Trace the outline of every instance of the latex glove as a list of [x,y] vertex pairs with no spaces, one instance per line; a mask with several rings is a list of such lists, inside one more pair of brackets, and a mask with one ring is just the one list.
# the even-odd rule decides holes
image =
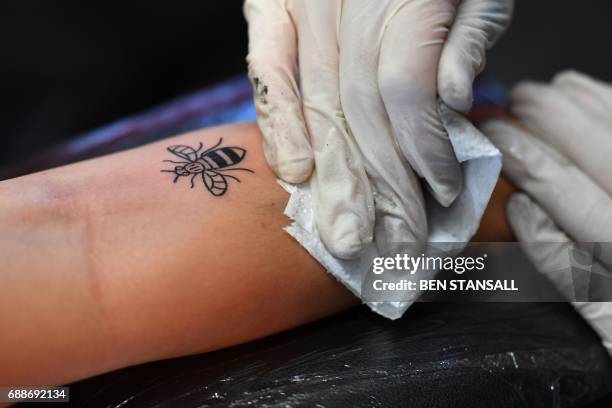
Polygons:
[[[600,299],[611,300],[612,257],[612,166],[609,161],[612,156],[612,87],[574,72],[566,72],[557,76],[551,85],[522,83],[513,90],[513,112],[529,130],[523,130],[514,125],[498,120],[486,123],[482,128],[504,154],[504,172],[516,186],[528,194],[515,194],[508,205],[508,218],[518,239],[538,270],[544,274],[571,300],[578,311],[601,336],[605,347],[612,355],[612,302],[582,302],[593,289],[607,290]],[[577,256],[588,260],[579,262],[579,271],[587,272],[581,276],[570,273],[575,266]],[[585,243],[604,243],[596,246],[597,252],[588,248],[594,245]]]
[[[462,189],[462,173],[436,109],[437,94],[452,108],[466,112],[472,104],[472,80],[484,67],[485,53],[509,24],[513,0],[349,0],[246,0],[244,11],[249,24],[249,75],[254,85],[258,122],[264,136],[264,152],[270,165],[281,179],[295,183],[306,181],[316,166],[313,186],[315,217],[320,235],[327,248],[337,256],[352,257],[372,240],[375,208],[377,238],[395,242],[424,240],[427,234],[423,201],[418,179],[411,169],[426,180],[436,199],[444,205],[450,205]],[[299,91],[296,78],[298,59],[300,74]]]

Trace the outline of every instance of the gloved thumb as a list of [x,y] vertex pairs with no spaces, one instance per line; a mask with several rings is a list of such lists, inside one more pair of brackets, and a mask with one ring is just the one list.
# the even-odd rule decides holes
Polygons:
[[493,46],[509,25],[512,16],[514,0],[462,0],[458,7],[455,19],[450,31],[441,56],[438,74],[438,92],[443,101],[450,107],[457,111],[465,113],[470,110],[473,102],[473,93],[472,88],[475,77],[483,70],[486,62],[486,51]]
[[314,160],[303,114],[301,101],[296,80],[297,70],[297,39],[294,25],[282,0],[246,0],[244,7],[244,13],[249,25],[249,53],[247,57],[249,77],[253,83],[257,120],[264,139],[264,156],[279,178],[291,183],[299,183],[308,179],[313,169]]

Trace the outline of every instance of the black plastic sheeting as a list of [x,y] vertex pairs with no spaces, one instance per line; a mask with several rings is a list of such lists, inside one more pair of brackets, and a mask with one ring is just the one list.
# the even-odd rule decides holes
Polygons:
[[108,374],[70,385],[71,405],[83,407],[248,407],[285,406],[328,407],[446,407],[450,406],[489,407],[558,407],[583,406],[607,401],[612,390],[612,362],[595,334],[567,304],[489,304],[445,304],[421,303],[415,305],[400,321],[388,321],[361,307],[304,327],[241,346],[205,355],[152,363]]

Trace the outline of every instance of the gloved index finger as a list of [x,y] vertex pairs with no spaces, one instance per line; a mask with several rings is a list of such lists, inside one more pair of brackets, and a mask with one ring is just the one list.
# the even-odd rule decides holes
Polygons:
[[555,222],[575,240],[581,242],[612,242],[612,200],[593,180],[566,158],[528,132],[501,120],[491,120],[482,125],[482,129],[503,154],[504,172],[516,186],[527,193],[545,209]]
[[608,122],[603,120],[582,108],[569,98],[566,94],[555,88],[547,85],[525,82],[515,87],[512,93],[513,103],[512,110],[523,123],[538,137],[555,148],[571,160],[606,191],[612,195],[612,177],[610,177],[609,161],[612,156],[612,138],[610,134],[611,128]]
[[610,115],[612,112],[612,85],[595,79],[576,71],[565,71],[556,75],[552,81],[553,87],[561,91],[575,102],[579,106],[589,112],[595,113],[599,115],[601,119],[606,120],[612,125],[612,119]]
[[249,36],[248,73],[253,85],[258,124],[262,132],[264,140],[264,154],[271,167],[280,178],[288,182],[297,183],[305,181],[310,176],[313,166],[313,156],[302,110],[302,103],[296,81],[297,71],[297,39],[294,25],[288,12],[285,7],[285,0],[246,0],[243,10],[249,24]]

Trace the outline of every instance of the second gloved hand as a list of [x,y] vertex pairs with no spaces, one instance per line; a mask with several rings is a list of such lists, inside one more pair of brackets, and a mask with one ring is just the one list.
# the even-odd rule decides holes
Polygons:
[[[258,122],[264,136],[264,152],[269,163],[281,179],[295,183],[306,181],[315,167],[312,184],[316,222],[322,240],[332,253],[343,258],[353,257],[373,239],[375,218],[377,243],[384,246],[384,242],[423,241],[427,235],[423,199],[417,175],[425,179],[434,197],[444,206],[450,205],[462,189],[462,172],[438,114],[436,100],[439,94],[445,104],[458,111],[468,111],[472,102],[472,85],[474,78],[484,67],[486,51],[507,27],[512,11],[513,0],[245,0],[245,14],[249,23],[249,75],[254,85]],[[300,87],[297,82],[298,60]]]
[[612,355],[612,168],[610,161],[612,154],[612,87],[577,73],[567,72],[556,76],[552,85],[524,83],[516,87],[512,93],[514,113],[527,129],[499,120],[486,123],[482,128],[504,155],[504,172],[514,184],[527,194],[515,193],[508,206],[508,217],[513,229],[523,248],[538,270],[549,278],[600,335],[607,350]]

